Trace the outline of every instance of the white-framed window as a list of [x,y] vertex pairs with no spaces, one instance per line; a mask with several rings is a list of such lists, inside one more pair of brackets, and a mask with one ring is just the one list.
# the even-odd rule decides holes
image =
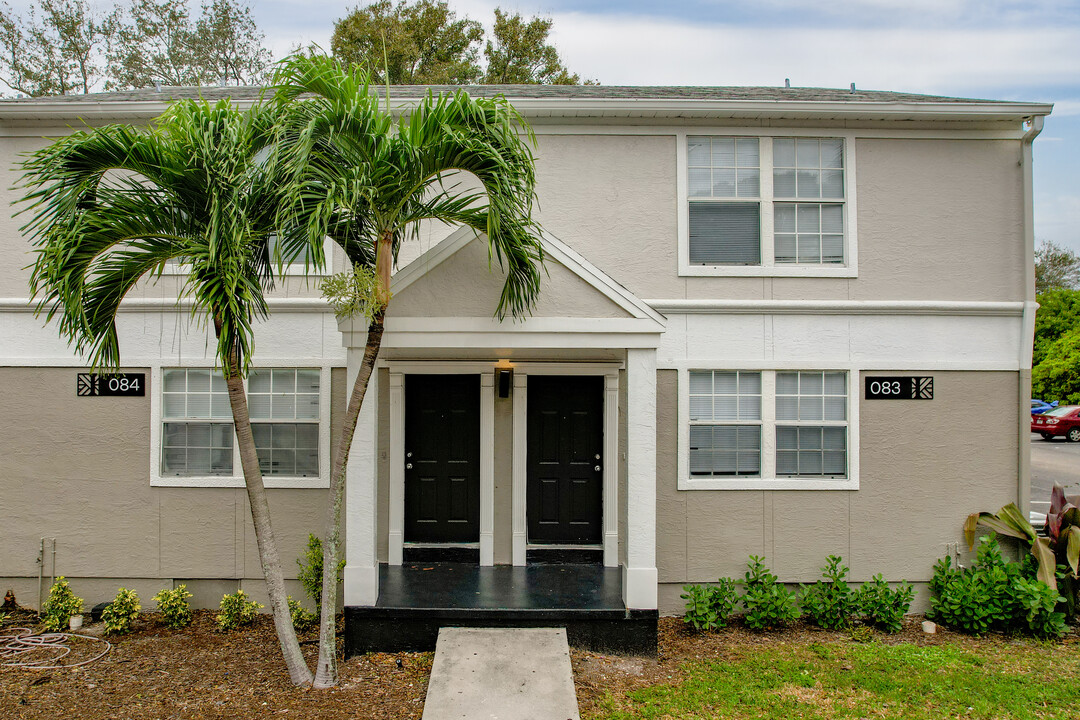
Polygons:
[[690,367],[679,371],[679,489],[858,489],[857,400],[857,372],[847,369],[719,369]]
[[[151,391],[153,421],[151,471],[151,486],[243,487],[243,477],[226,385],[220,370],[203,367],[152,367]],[[245,381],[252,431],[266,487],[326,487],[329,477],[329,367],[254,367]]]
[[760,131],[720,129],[678,133],[679,275],[748,276],[853,277],[857,275],[857,257],[853,138],[850,133],[806,135],[783,130]]
[[[306,251],[299,256],[283,266],[283,272],[279,273],[275,262],[273,269],[275,276],[282,277],[305,275],[305,263],[310,252]],[[325,264],[322,270],[317,272],[310,268],[307,269],[315,278],[333,274],[333,260],[336,250],[334,242],[328,238],[324,240],[323,248]],[[163,275],[187,275],[189,271],[187,263],[180,261],[167,261],[163,271]],[[276,252],[278,243],[276,237],[271,237],[270,244],[272,253]]]

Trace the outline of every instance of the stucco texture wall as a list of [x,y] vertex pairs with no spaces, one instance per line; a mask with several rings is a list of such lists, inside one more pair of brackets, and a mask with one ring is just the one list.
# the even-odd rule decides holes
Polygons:
[[[764,555],[768,566],[785,582],[814,582],[828,554],[841,554],[856,583],[881,572],[888,581],[928,582],[934,561],[947,553],[947,544],[960,542],[963,550],[962,523],[972,511],[993,510],[1017,499],[1018,449],[1015,412],[1019,374],[1008,372],[933,372],[936,396],[930,401],[861,401],[859,431],[861,449],[860,488],[856,491],[677,491],[676,434],[676,372],[658,372],[657,477],[657,560],[662,614],[681,614],[682,606],[677,589],[684,583],[714,582],[721,577],[742,577],[749,554]],[[978,427],[957,428],[957,418],[978,421]],[[979,398],[979,418],[970,417],[972,398]],[[925,607],[925,592],[920,592],[918,607]]]
[[[150,393],[140,398],[76,397],[76,368],[22,368],[0,367],[0,386],[8,390],[0,396],[0,457],[4,458],[3,526],[0,580],[15,590],[21,604],[36,605],[40,538],[56,539],[55,573],[65,575],[89,605],[113,597],[119,584],[135,587],[146,601],[157,588],[192,579],[197,599],[215,605],[220,598],[214,589],[203,593],[200,584],[208,581],[232,589],[240,582],[257,597],[263,596],[262,574],[245,489],[150,487]],[[308,532],[323,535],[325,489],[270,489],[267,496],[286,578],[296,577],[295,560],[306,544]],[[344,370],[332,371],[332,397],[344,396]],[[343,407],[334,402],[331,433],[339,427]],[[289,591],[299,599],[304,593],[292,582]],[[46,558],[46,575],[53,571],[51,557]],[[126,368],[134,372],[149,372],[144,368]]]

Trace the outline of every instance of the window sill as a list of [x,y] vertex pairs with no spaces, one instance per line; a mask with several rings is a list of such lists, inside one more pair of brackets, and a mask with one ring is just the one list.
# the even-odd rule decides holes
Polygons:
[[789,266],[701,265],[681,265],[679,276],[734,277],[788,277],[811,278],[817,277],[828,278],[853,278],[858,276],[857,268],[845,266],[793,265]]
[[816,479],[784,478],[691,478],[679,477],[678,490],[842,490],[851,491],[859,489],[859,481],[853,478],[820,478]]
[[[244,477],[224,476],[186,476],[184,477],[151,477],[150,487],[195,488],[245,488]],[[329,487],[329,479],[322,477],[264,477],[264,486],[269,489],[324,489]]]

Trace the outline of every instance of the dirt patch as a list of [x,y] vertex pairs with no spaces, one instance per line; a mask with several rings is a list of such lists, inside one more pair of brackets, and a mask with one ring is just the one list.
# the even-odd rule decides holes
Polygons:
[[[103,658],[84,666],[53,670],[0,669],[0,719],[77,717],[82,720],[174,718],[350,718],[395,719],[420,718],[433,654],[427,653],[369,654],[340,664],[341,682],[337,688],[321,691],[292,687],[285,672],[271,619],[261,615],[252,627],[225,633],[215,627],[212,611],[198,611],[191,626],[177,631],[164,628],[153,614],[143,615],[131,635],[107,638],[114,646]],[[317,654],[316,630],[301,636],[302,648],[312,668]],[[72,652],[60,662],[77,663],[89,649],[72,645]],[[95,626],[79,632],[95,635]]]

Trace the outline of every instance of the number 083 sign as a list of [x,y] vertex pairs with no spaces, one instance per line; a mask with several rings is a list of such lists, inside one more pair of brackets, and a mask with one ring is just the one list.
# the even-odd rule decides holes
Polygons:
[[865,377],[865,398],[869,400],[873,399],[904,400],[933,400],[933,377],[918,377],[904,376],[902,377]]
[[131,396],[145,397],[145,373],[119,373],[109,374],[79,373],[77,377],[77,397]]

